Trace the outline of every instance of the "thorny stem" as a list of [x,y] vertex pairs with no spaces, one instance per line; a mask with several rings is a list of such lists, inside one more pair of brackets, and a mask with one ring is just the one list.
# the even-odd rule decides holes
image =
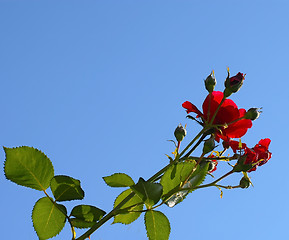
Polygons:
[[228,176],[234,172],[232,169],[231,171],[230,171],[219,178],[211,183],[202,185],[194,188],[195,189],[203,188],[212,186],[216,186],[216,182],[217,183]]
[[217,185],[213,185],[220,188],[231,189],[240,188],[240,185],[232,186],[228,185],[230,186],[226,186],[215,184]]
[[199,145],[204,139],[204,138],[209,134],[205,132],[201,137],[197,143],[196,142],[195,146],[193,146],[191,150],[185,155],[185,159],[187,157],[189,157],[189,156]]
[[[120,203],[110,212],[104,216],[101,220],[96,223],[88,230],[79,237],[74,240],[83,240],[87,238],[95,231],[99,228],[106,222],[116,215],[117,215],[117,210],[118,210],[132,198],[135,194],[133,192],[130,194]],[[203,128],[198,134],[175,159],[175,160],[171,162],[155,174],[146,181],[148,182],[152,182],[154,181],[161,175],[172,165],[176,163],[179,159],[189,148],[196,140],[202,136],[207,129],[205,128]]]
[[83,240],[87,238],[95,231],[100,227],[106,222],[116,215],[117,215],[117,210],[118,210],[126,203],[136,194],[132,192],[131,194],[130,194],[121,202],[110,212],[106,215],[99,221],[96,223],[87,231],[75,240]]
[[[79,237],[77,238],[74,237],[72,240],[83,240],[87,238],[105,223],[113,217],[118,214],[118,210],[132,198],[135,194],[136,193],[132,192],[110,212],[106,215],[99,221],[96,223],[87,231]],[[207,135],[205,133],[207,129],[203,128],[199,133],[175,159],[174,161],[170,162],[170,163],[147,180],[147,182],[152,182],[156,180],[160,176],[172,165],[176,163],[180,158],[189,148],[197,139],[201,137],[201,138],[195,145],[186,155],[186,156],[190,156],[187,154],[191,154]],[[228,176],[233,173],[232,169],[231,171],[227,173],[218,179],[213,182],[209,184],[202,185],[194,188],[196,189],[203,188],[211,186],[216,186],[216,183],[220,181],[224,178]],[[190,190],[195,189],[193,188],[184,188],[180,190]],[[153,209],[158,207],[164,203],[163,201],[162,203],[152,208]],[[199,159],[198,163],[200,162],[203,156],[203,154]],[[148,210],[144,210],[142,211],[146,211]]]
[[195,141],[201,137],[203,133],[208,129],[204,128],[198,133],[198,134],[186,147],[179,155],[181,157],[191,146]]

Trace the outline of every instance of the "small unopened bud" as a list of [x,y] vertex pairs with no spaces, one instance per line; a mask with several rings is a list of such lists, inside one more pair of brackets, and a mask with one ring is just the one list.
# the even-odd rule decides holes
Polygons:
[[230,145],[230,142],[229,141],[225,141],[225,139],[222,143],[222,144],[224,148],[225,149],[229,149]]
[[176,129],[175,128],[174,134],[176,138],[177,141],[180,142],[183,140],[187,133],[186,129],[185,129],[180,123]]
[[251,108],[246,112],[245,117],[245,119],[249,119],[253,121],[254,120],[259,119],[257,118],[261,115],[259,114],[263,111],[260,111],[260,108]]
[[228,75],[225,81],[225,88],[224,93],[225,97],[227,97],[231,95],[232,93],[236,93],[241,87],[245,78],[244,74],[240,72],[236,75],[232,77],[229,77],[230,75],[228,70]]
[[210,161],[208,169],[209,174],[210,173],[214,172],[217,168],[218,162],[217,160],[213,160],[211,161]]
[[214,150],[215,146],[215,140],[213,136],[210,137],[210,138],[204,141],[203,152],[203,154],[206,154]]
[[215,79],[214,71],[212,71],[210,75],[206,78],[205,82],[205,86],[208,92],[211,93],[212,93],[216,84],[216,77]]
[[240,179],[240,184],[239,184],[241,188],[248,188],[250,185],[250,179],[249,181],[248,177],[243,176],[241,180]]

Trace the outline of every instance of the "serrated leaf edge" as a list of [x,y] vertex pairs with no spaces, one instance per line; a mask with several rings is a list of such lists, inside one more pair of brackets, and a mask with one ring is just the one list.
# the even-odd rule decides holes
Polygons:
[[[160,213],[168,220],[169,226],[169,235],[170,237],[171,229],[171,228],[169,220],[166,216],[166,215],[159,211],[154,210],[151,210],[147,211],[144,215],[144,220],[146,232],[146,234],[149,240],[150,240],[150,239],[147,229],[146,220],[147,216],[146,216],[148,212],[152,211],[150,212],[156,212]],[[156,236],[156,233],[155,234]]]
[[[43,239],[42,239],[39,237],[34,225],[33,216],[33,212],[35,208],[37,202],[42,199],[44,198],[48,198],[53,204],[58,204],[54,202],[51,198],[47,197],[43,197],[39,199],[38,199],[34,205],[31,213],[31,219],[33,226],[33,228],[35,232],[39,238],[41,240],[45,240]],[[49,238],[51,238],[56,236],[60,234],[60,233],[63,229],[66,223],[67,218],[66,214],[64,214],[62,210],[60,209],[57,210],[61,211],[65,216],[65,221],[63,227],[59,230],[60,231],[53,236]]]
[[[65,175],[55,175],[51,180],[55,177],[58,176],[63,176],[61,177],[65,176],[63,177],[69,177],[79,182],[79,186],[82,192],[83,192],[83,196],[82,198],[78,198],[66,200],[59,200],[55,198],[55,201],[60,202],[69,201],[80,200],[84,199],[85,195],[85,193],[81,186],[81,181],[72,177]],[[68,189],[62,193],[62,195],[67,191],[70,189]],[[68,185],[69,187],[69,184],[65,184],[63,185]],[[52,191],[53,196],[55,197],[53,193]],[[76,192],[79,193],[79,191]],[[50,187],[51,189],[51,186]]]
[[[126,225],[128,225],[135,221],[140,217],[141,213],[140,214],[136,219],[129,223],[115,222],[114,223],[115,219],[115,218],[117,215],[114,217],[114,222],[113,220],[112,224],[120,223]],[[132,191],[129,193],[129,194],[133,192],[130,188],[126,190],[125,190],[122,192],[115,198],[113,206],[115,207],[116,204],[115,204],[118,197],[124,192],[128,190]],[[141,200],[143,199],[139,198],[135,193],[135,197],[136,196]],[[142,206],[142,210],[144,205],[144,203]]]
[[[113,174],[108,176],[102,177],[102,178],[106,184],[107,186],[112,187],[129,187],[136,184],[134,182],[133,180],[128,174],[122,173],[115,173]],[[115,175],[126,175],[129,179],[130,177],[130,179],[133,183],[132,185],[126,186],[112,186],[108,184],[105,180],[105,178],[114,176]]]
[[[54,174],[54,167],[51,160],[50,159],[45,153],[38,149],[33,147],[26,146],[22,146],[14,147],[10,148],[3,146],[3,149],[5,153],[5,157],[3,169],[5,178],[11,182],[19,186],[21,186],[26,188],[35,190],[42,191],[46,190],[46,189],[50,187],[49,186],[45,189],[44,190],[43,186],[39,183],[39,185],[40,185],[42,189],[41,190],[32,188],[30,187],[19,184],[13,181],[6,176],[5,168],[7,159],[7,155],[5,149],[15,149],[24,147],[31,148],[45,155],[50,162],[53,170],[53,176]],[[37,182],[39,182],[38,180],[37,180],[36,178]]]

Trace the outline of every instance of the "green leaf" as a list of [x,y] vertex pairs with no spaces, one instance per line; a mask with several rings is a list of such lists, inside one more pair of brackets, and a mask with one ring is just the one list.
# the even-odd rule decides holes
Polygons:
[[142,178],[140,178],[137,184],[133,186],[131,186],[131,189],[143,200],[147,207],[149,209],[157,203],[160,199],[162,195],[163,189],[162,190],[162,185],[158,183],[152,183],[144,181],[144,179]]
[[187,195],[191,192],[195,190],[194,188],[197,186],[199,186],[204,180],[207,174],[209,165],[209,162],[202,162],[202,163],[198,165],[196,169],[193,173],[190,178],[180,189],[184,188],[189,189],[187,188],[191,188],[191,190],[183,190],[179,191],[168,198],[165,202],[169,207],[173,207],[177,204],[184,200]]
[[196,163],[194,162],[181,162],[179,163],[168,168],[168,169],[164,174],[161,179],[160,182],[163,187],[163,195],[167,194],[168,193],[173,189],[181,185],[182,182],[186,180],[189,175],[193,170],[195,166]]
[[169,239],[170,231],[170,225],[169,221],[165,215],[161,212],[152,210],[146,212],[144,217],[145,219],[145,223],[147,234],[149,240],[167,240]]
[[209,162],[205,162],[204,164],[201,164],[197,166],[197,168],[192,175],[189,181],[188,182],[188,187],[192,188],[192,190],[190,192],[194,190],[194,187],[196,187],[200,185],[205,179],[206,176],[208,172]]
[[[113,223],[118,223],[129,224],[136,220],[141,214],[141,212],[130,212],[124,211],[123,213],[115,216],[114,219]],[[134,195],[127,203],[123,205],[120,209],[128,208],[128,207],[132,206],[129,210],[135,211],[139,211],[143,210],[143,200],[136,195]],[[127,189],[119,195],[116,199],[114,203],[114,208],[120,203],[128,196],[132,193],[132,190],[131,189]]]
[[57,204],[51,201],[52,200],[47,197],[46,197],[39,199],[34,206],[32,214],[32,219],[34,228],[40,240],[48,239],[53,237],[60,233],[64,226],[66,221],[66,216],[67,212],[65,207],[62,205]]
[[79,219],[75,218],[71,218],[70,220],[72,225],[76,228],[84,229],[86,228],[90,228],[96,223],[94,222],[89,222]]
[[245,163],[247,156],[245,155],[243,156],[241,156],[235,166],[233,167],[233,171],[236,172],[246,172],[252,168],[253,166],[253,164],[245,164]]
[[6,155],[4,170],[6,178],[19,185],[29,187],[33,189],[40,190],[44,190],[48,188],[51,180],[54,175],[54,171],[52,163],[46,155],[40,151],[31,147],[23,146],[24,147],[10,148],[3,147]]
[[129,187],[135,184],[131,177],[126,174],[122,173],[116,173],[110,176],[103,177],[104,180],[108,186],[113,187]]
[[107,213],[102,210],[93,206],[87,205],[79,205],[74,207],[70,215],[75,217],[76,218],[71,218],[71,222],[74,227],[79,228],[89,228],[91,227],[105,215]]
[[51,190],[57,202],[58,201],[66,201],[80,199],[80,200],[84,198],[84,192],[81,187],[80,185],[80,181],[68,176],[59,175],[53,177],[50,184]]
[[82,220],[86,222],[96,222],[100,220],[106,213],[106,212],[96,207],[88,205],[78,205],[73,208],[70,215],[75,217],[80,220]]

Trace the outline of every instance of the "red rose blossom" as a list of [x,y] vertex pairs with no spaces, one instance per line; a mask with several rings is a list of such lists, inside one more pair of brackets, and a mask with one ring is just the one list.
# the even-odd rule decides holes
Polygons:
[[[228,140],[231,138],[239,138],[245,135],[248,129],[252,127],[252,121],[247,119],[243,119],[235,122],[231,124],[230,123],[244,116],[247,110],[243,109],[238,109],[237,105],[233,101],[229,99],[225,99],[220,108],[213,122],[214,125],[220,125],[225,126],[226,124],[230,124],[226,127],[220,127],[220,131],[216,133],[216,139],[218,142],[221,137],[224,140]],[[197,116],[202,118],[203,122],[210,122],[215,113],[223,98],[223,92],[218,91],[214,91],[208,95],[202,105],[203,113],[194,105],[190,102],[186,101],[181,105],[186,109],[187,113],[193,112],[197,114]]]
[[226,141],[226,145],[227,145],[232,148],[233,152],[235,153],[239,150],[245,149],[247,146],[245,143],[240,143],[242,144],[240,149],[239,142],[237,141],[231,140],[227,142]]
[[[240,157],[246,155],[246,159],[244,163],[245,164],[251,164],[255,165],[247,172],[255,171],[257,168],[257,166],[260,166],[268,162],[269,159],[271,158],[272,154],[268,149],[269,145],[271,141],[269,138],[264,138],[266,139],[262,139],[252,148],[248,148],[245,143],[242,143],[242,147],[240,148],[244,150],[244,154]],[[229,144],[232,149],[235,153],[239,149],[239,143],[236,141],[230,141]]]

